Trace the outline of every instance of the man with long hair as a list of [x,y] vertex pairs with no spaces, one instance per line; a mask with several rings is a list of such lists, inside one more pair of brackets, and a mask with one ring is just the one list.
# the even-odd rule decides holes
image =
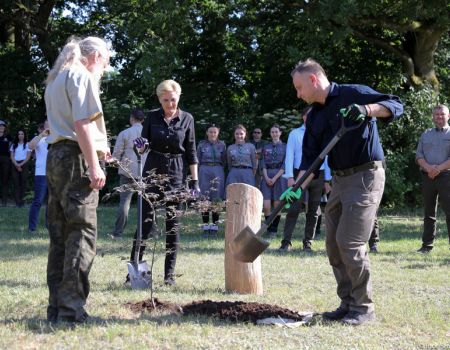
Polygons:
[[100,166],[99,159],[110,157],[102,108],[99,96],[99,85],[101,76],[109,63],[110,52],[105,40],[95,37],[87,37],[83,39],[72,39],[64,46],[46,80],[45,100],[50,132],[47,141],[49,148],[46,172],[49,192],[48,211],[48,221],[50,240],[47,273],[47,282],[49,289],[48,321],[84,322],[88,316],[84,308],[89,291],[88,277],[96,251],[97,223],[96,210],[98,203],[99,190],[105,185],[106,178],[104,172]]

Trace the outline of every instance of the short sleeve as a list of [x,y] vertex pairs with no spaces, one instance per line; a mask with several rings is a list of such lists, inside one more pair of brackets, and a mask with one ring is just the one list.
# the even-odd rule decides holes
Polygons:
[[424,134],[422,134],[419,140],[418,145],[416,151],[416,159],[426,158],[425,157],[423,151],[423,140]]
[[70,70],[66,79],[66,87],[71,104],[72,114],[74,121],[86,119],[95,120],[103,115],[102,108],[99,96],[99,85],[94,81],[92,76],[86,71],[80,68],[78,69]]

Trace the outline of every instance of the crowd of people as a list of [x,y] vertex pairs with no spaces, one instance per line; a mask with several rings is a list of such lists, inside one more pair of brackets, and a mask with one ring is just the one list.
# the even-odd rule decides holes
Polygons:
[[[227,146],[220,137],[220,125],[212,124],[205,129],[205,138],[197,143],[195,137],[195,119],[190,113],[179,108],[182,87],[174,80],[164,80],[155,89],[161,107],[146,113],[138,107],[129,116],[130,127],[118,134],[112,156],[107,141],[105,123],[99,95],[100,78],[109,64],[110,49],[104,40],[96,37],[82,39],[71,39],[63,48],[46,80],[45,99],[48,121],[39,126],[39,134],[28,143],[25,130],[18,130],[14,139],[7,135],[5,122],[0,121],[0,158],[2,189],[2,205],[6,200],[6,183],[10,173],[14,181],[16,206],[23,206],[27,169],[32,150],[36,157],[35,196],[30,209],[29,230],[35,232],[40,208],[48,191],[46,223],[50,238],[47,272],[49,299],[47,314],[49,321],[84,322],[88,316],[84,308],[89,292],[89,274],[96,252],[98,193],[107,180],[101,163],[119,163],[120,186],[131,184],[139,174],[136,165],[136,151],[142,154],[145,189],[141,220],[143,239],[148,239],[155,231],[155,205],[164,202],[166,251],[164,269],[164,283],[169,286],[176,284],[175,271],[180,235],[180,212],[183,202],[181,193],[186,190],[213,203],[225,200],[227,184],[243,183],[260,188],[263,195],[263,213],[266,218],[283,197],[288,200],[280,252],[290,251],[293,232],[300,212],[304,209],[306,216],[302,251],[310,252],[321,221],[326,221],[326,251],[337,282],[337,292],[340,302],[336,310],[323,313],[323,318],[351,325],[358,325],[375,319],[367,242],[374,253],[379,239],[377,213],[385,185],[385,163],[376,121],[391,122],[403,115],[403,105],[397,96],[380,93],[364,85],[349,85],[330,82],[321,64],[311,59],[299,62],[291,73],[293,85],[299,98],[309,105],[303,112],[299,127],[290,131],[287,144],[281,142],[282,128],[275,123],[270,129],[270,140],[264,140],[261,127],[254,128],[250,140],[245,125],[235,125],[233,132],[234,142]],[[419,253],[431,252],[436,234],[436,210],[438,197],[446,214],[447,228],[450,233],[450,148],[449,111],[447,106],[438,104],[433,111],[434,128],[425,131],[419,142],[416,157],[423,175],[423,192],[425,209],[423,243]],[[355,127],[330,151],[327,158],[309,181],[309,189],[293,191],[293,186],[312,164],[339,129],[342,120]],[[110,236],[115,239],[123,236],[133,193],[132,189],[121,191],[115,227]],[[218,234],[220,222],[220,206],[211,206],[201,211],[202,235]],[[278,215],[267,230],[271,238],[276,236],[280,220]],[[150,173],[167,178],[165,183],[155,183],[145,175]],[[136,246],[136,229],[130,257],[133,262]],[[145,244],[139,250],[139,260],[143,258]]]
[[34,189],[34,197],[30,206],[29,217],[28,231],[33,234],[36,230],[39,218],[40,207],[45,204],[47,193],[46,170],[47,145],[46,140],[49,130],[47,121],[38,125],[38,135],[34,137],[31,141],[28,141],[25,130],[19,128],[13,138],[7,133],[7,123],[0,119],[0,168],[1,190],[1,202],[3,207],[8,206],[8,198],[9,180],[11,177],[13,185],[13,196],[16,207],[24,207],[26,194],[30,175],[29,172],[29,165],[31,161],[35,160],[35,175],[33,179]]

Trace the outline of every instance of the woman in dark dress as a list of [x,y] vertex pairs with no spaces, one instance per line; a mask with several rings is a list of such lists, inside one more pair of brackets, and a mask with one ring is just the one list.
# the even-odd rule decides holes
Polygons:
[[[198,185],[197,157],[195,139],[194,119],[192,115],[178,108],[178,104],[181,93],[181,86],[173,80],[165,80],[158,85],[156,92],[162,108],[150,111],[143,125],[141,137],[148,140],[149,150],[143,170],[143,176],[147,184],[146,193],[160,204],[163,200],[166,211],[165,229],[166,235],[166,251],[164,271],[164,281],[166,285],[175,285],[174,274],[179,242],[180,211],[182,207],[182,202],[180,198],[185,186],[185,163],[189,166],[191,178],[189,187],[197,192],[201,192]],[[154,229],[154,215],[152,206],[145,200],[143,200],[142,211],[142,238],[146,240]],[[157,175],[166,175],[168,182],[157,186],[148,175],[151,170]],[[141,260],[146,246],[141,246],[139,260]],[[134,260],[135,244],[134,240],[131,256],[131,260]]]

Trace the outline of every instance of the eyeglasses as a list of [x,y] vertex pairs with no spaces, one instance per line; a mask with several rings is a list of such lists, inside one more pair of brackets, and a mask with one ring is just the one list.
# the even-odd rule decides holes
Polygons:
[[253,134],[261,134],[261,131],[253,131]]

